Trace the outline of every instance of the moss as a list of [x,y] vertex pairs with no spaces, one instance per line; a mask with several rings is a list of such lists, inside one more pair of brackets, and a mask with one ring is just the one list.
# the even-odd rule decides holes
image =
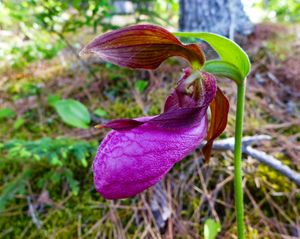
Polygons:
[[268,182],[274,191],[281,192],[287,192],[291,191],[291,184],[283,175],[267,166],[264,165],[260,163],[257,169],[257,176],[262,180]]
[[143,113],[141,109],[136,103],[132,102],[121,102],[119,99],[114,102],[114,103],[110,105],[108,111],[110,118],[114,119],[121,118],[131,118],[140,117],[144,114]]
[[262,236],[261,237],[261,233],[258,230],[254,228],[249,225],[247,225],[246,230],[247,231],[245,239],[268,239],[268,237]]

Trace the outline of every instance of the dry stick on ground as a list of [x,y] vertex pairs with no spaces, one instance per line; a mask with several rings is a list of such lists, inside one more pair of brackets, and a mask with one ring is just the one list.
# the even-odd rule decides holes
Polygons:
[[41,223],[37,217],[35,213],[35,210],[31,202],[31,199],[28,195],[27,200],[29,209],[28,212],[32,219],[32,222],[36,225],[37,229],[40,229],[41,227]]
[[[260,162],[274,169],[282,174],[294,182],[299,186],[300,186],[300,173],[296,172],[286,165],[285,165],[280,161],[272,156],[267,154],[264,152],[255,149],[250,146],[260,141],[269,140],[273,139],[272,138],[272,137],[268,135],[254,135],[256,136],[252,136],[244,137],[242,141],[243,145],[242,152],[256,159]],[[213,149],[216,150],[227,150],[234,151],[234,138],[229,138],[222,140],[218,140],[213,143]],[[200,147],[200,148],[204,146],[206,142],[203,142]]]

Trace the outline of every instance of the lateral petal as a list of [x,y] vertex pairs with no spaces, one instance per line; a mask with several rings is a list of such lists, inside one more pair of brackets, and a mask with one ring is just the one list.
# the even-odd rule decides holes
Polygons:
[[210,103],[211,115],[211,120],[210,125],[207,136],[207,142],[205,146],[203,147],[202,151],[204,155],[205,162],[209,162],[213,142],[225,129],[226,128],[229,109],[229,103],[227,99],[223,93],[220,89],[221,88],[217,88],[217,91],[216,96],[212,102]]

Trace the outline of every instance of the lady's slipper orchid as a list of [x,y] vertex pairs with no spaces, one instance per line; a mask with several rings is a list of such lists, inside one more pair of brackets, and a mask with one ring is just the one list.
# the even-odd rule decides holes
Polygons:
[[[118,119],[96,127],[113,129],[106,135],[99,148],[93,166],[95,186],[98,192],[108,199],[114,199],[130,197],[139,193],[158,182],[173,166],[177,162],[181,160],[197,147],[207,137],[207,143],[203,149],[206,162],[209,158],[213,140],[221,134],[226,127],[229,105],[227,100],[221,91],[216,85],[216,81],[213,75],[200,71],[206,59],[200,47],[196,44],[183,45],[176,37],[166,30],[160,27],[151,25],[137,25],[106,33],[96,38],[82,50],[82,53],[94,53],[103,59],[118,65],[138,69],[155,69],[166,59],[173,56],[180,56],[187,60],[194,69],[189,68],[185,69],[184,74],[179,81],[177,86],[166,100],[163,112],[160,115],[133,119]],[[207,110],[210,105],[211,111],[211,123],[208,130]]]

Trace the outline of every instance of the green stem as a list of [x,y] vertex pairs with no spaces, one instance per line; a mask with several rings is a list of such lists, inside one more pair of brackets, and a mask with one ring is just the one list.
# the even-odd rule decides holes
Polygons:
[[238,84],[237,95],[237,102],[236,117],[235,136],[234,159],[234,176],[235,198],[236,214],[237,220],[237,224],[238,238],[243,239],[245,231],[244,230],[244,209],[243,198],[242,175],[242,144],[243,122],[244,103],[245,99],[245,87],[246,81]]

